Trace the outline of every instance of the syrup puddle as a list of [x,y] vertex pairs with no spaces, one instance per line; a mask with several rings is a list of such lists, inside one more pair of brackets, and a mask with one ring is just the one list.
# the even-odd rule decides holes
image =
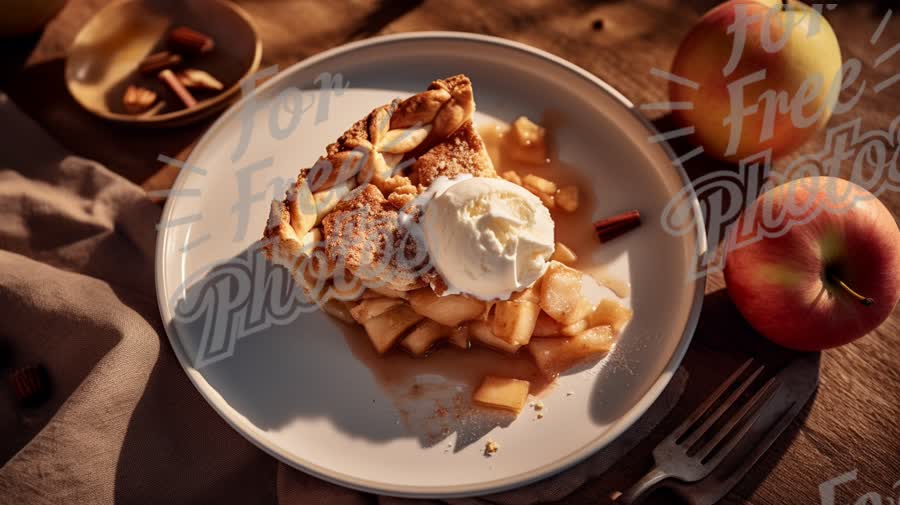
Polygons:
[[478,440],[496,427],[507,426],[516,418],[515,414],[477,406],[472,403],[472,395],[485,375],[496,375],[530,381],[530,394],[540,396],[550,389],[552,382],[545,378],[524,352],[509,356],[486,348],[474,347],[465,351],[449,345],[440,345],[427,357],[415,357],[395,348],[380,356],[376,353],[363,329],[355,325],[339,323],[342,329],[349,347],[354,356],[371,370],[374,377],[394,403],[401,421],[410,433],[418,437],[421,447],[433,447],[451,435],[456,434],[455,442],[444,448],[446,452],[457,451]]
[[[492,124],[479,128],[479,133],[482,137],[498,174],[508,170],[513,170],[523,177],[528,174],[533,174],[555,182],[559,185],[576,185],[580,192],[578,209],[573,213],[568,213],[558,209],[551,209],[551,215],[554,219],[556,240],[566,245],[576,253],[578,260],[571,266],[588,274],[601,285],[606,287],[622,300],[630,295],[630,284],[626,281],[611,276],[602,265],[590,261],[591,251],[600,246],[593,232],[593,218],[596,208],[597,195],[590,191],[594,185],[584,173],[556,159],[555,153],[551,153],[547,163],[539,165],[517,161],[505,155],[503,148],[505,125]],[[545,120],[542,124],[549,122]]]

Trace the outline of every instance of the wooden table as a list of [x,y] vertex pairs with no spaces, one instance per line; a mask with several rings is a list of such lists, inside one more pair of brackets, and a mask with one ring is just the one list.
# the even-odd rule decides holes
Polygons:
[[[399,0],[382,2],[335,0],[328,2],[244,2],[261,29],[264,45],[264,65],[277,64],[282,68],[332,46],[373,35],[427,29],[471,31],[500,36],[527,43],[564,57],[600,76],[637,103],[665,100],[664,82],[649,75],[650,68],[667,69],[679,41],[699,15],[718,2],[710,0],[568,1],[534,0],[496,2]],[[852,503],[870,491],[900,503],[900,410],[900,311],[895,310],[892,318],[871,335],[851,345],[826,352],[821,359],[820,386],[812,403],[770,452],[725,501],[732,503],[820,503],[820,484],[853,471],[855,478],[838,486],[837,503]],[[41,36],[0,42],[4,55],[0,70],[0,83],[15,102],[76,154],[97,160],[131,180],[151,186],[158,188],[170,184],[175,172],[154,161],[159,153],[182,157],[210,122],[172,129],[136,129],[107,123],[80,109],[66,92],[63,81],[64,53],[78,29],[104,2],[100,0],[72,0]],[[666,425],[679,421],[747,354],[778,361],[788,354],[761,339],[744,322],[728,298],[720,273],[709,276],[706,298],[697,335],[685,363],[691,375],[688,390]],[[834,122],[859,117],[865,130],[886,128],[900,112],[900,83],[875,95],[871,86],[900,72],[900,53],[875,67],[875,58],[900,41],[900,14],[893,17],[876,45],[869,42],[890,1],[845,3],[827,15],[839,38],[845,58],[856,57],[864,62],[862,74],[846,96],[854,95],[863,81],[870,83],[856,109]],[[628,486],[649,463],[649,451],[665,430],[641,444],[620,471],[567,497],[566,503],[603,503],[610,489]],[[702,156],[687,162],[688,171],[695,177],[722,166]],[[900,193],[887,192],[880,198],[900,217]],[[794,156],[821,150],[825,136],[818,136]],[[669,120],[662,113],[651,116],[663,130]],[[656,496],[653,501],[667,503],[666,497]],[[686,146],[676,145],[676,150],[686,153]],[[780,160],[776,168],[791,161]]]

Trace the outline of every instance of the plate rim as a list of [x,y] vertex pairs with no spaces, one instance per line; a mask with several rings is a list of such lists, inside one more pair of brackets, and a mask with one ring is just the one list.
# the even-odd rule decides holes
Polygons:
[[[224,412],[225,401],[212,386],[205,382],[190,362],[170,322],[174,318],[166,296],[163,262],[167,241],[171,235],[164,226],[157,238],[155,269],[157,300],[165,332],[179,362],[192,384],[216,413],[244,438],[274,458],[294,468],[334,484],[360,491],[404,498],[458,498],[484,495],[518,488],[551,477],[583,461],[616,440],[639,420],[655,402],[678,370],[695,333],[704,299],[707,274],[703,272],[694,280],[691,307],[679,342],[661,373],[641,398],[602,438],[598,437],[566,456],[526,473],[476,484],[437,486],[392,485],[360,478],[323,468],[250,433],[249,422],[241,418],[233,418]],[[633,103],[619,91],[596,75],[559,56],[526,44],[498,37],[464,32],[444,31],[422,31],[378,36],[337,46],[292,64],[255,89],[260,92],[276,85],[293,73],[331,58],[372,46],[415,41],[423,39],[474,42],[511,49],[542,58],[586,80],[610,96],[621,105],[653,135],[660,133],[653,124],[635,108]],[[706,250],[706,226],[690,179],[668,141],[658,143],[672,163],[670,164],[687,188],[689,201],[698,220],[696,231],[700,255]],[[222,114],[198,140],[184,164],[188,166],[194,165],[194,157],[202,148],[244,104],[248,97],[242,97]],[[172,216],[176,198],[167,199],[159,222],[167,222]],[[173,194],[186,183],[187,171],[181,171],[173,184]]]

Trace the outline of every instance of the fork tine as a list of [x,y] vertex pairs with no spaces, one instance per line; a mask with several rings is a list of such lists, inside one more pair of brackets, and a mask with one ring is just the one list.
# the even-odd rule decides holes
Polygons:
[[724,444],[714,458],[704,464],[716,467],[733,450],[763,413],[764,407],[773,396],[780,385],[780,381],[776,375],[768,380],[764,386],[743,406],[739,412],[730,419],[726,425],[722,427],[713,439],[708,442],[695,456],[702,462],[710,453],[718,445],[739,425],[737,432]]
[[792,402],[785,410],[775,424],[766,431],[762,439],[756,442],[752,451],[743,459],[741,464],[733,473],[732,478],[739,475],[742,476],[752,467],[781,435],[795,418],[791,410],[796,406],[796,402]]
[[688,417],[688,419],[676,428],[669,437],[676,441],[683,436],[685,432],[699,420],[737,379],[740,377],[753,361],[753,358],[749,359],[737,370],[716,390]]
[[700,440],[721,416],[734,405],[747,388],[753,383],[765,367],[761,365],[747,378],[738,387],[704,422],[700,427],[695,430],[687,440],[683,442],[684,447],[689,449]]

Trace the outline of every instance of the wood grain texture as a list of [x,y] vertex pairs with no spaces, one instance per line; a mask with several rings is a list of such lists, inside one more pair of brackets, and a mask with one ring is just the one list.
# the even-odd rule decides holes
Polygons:
[[[666,100],[666,83],[650,75],[650,68],[668,69],[679,41],[695,20],[717,2],[709,0],[642,0],[638,1],[536,0],[485,2],[474,0],[438,1],[408,0],[378,2],[349,0],[276,2],[259,0],[242,2],[261,29],[264,45],[264,65],[277,64],[283,67],[338,44],[378,34],[430,29],[470,31],[500,36],[530,44],[566,58],[600,76],[636,103]],[[785,503],[820,503],[820,483],[854,470],[857,479],[838,487],[837,503],[854,503],[861,496],[872,491],[899,504],[900,452],[900,312],[896,308],[891,319],[869,336],[853,344],[824,353],[821,364],[820,387],[812,403],[764,459],[732,493],[725,502],[779,505]],[[105,2],[98,0],[73,0],[40,37],[2,43],[25,57],[9,58],[0,69],[0,83],[17,103],[71,150],[97,160],[134,181],[144,181],[162,166],[154,160],[159,152],[176,157],[196,140],[210,122],[172,130],[136,130],[106,123],[79,109],[63,85],[63,55],[79,27]],[[746,325],[726,295],[721,274],[710,275],[700,326],[685,363],[691,374],[689,389],[666,425],[674,426],[748,354],[777,363],[790,358],[790,354],[763,341]],[[900,42],[900,13],[895,14],[876,45],[869,42],[889,2],[845,2],[827,15],[840,40],[844,58],[857,57],[864,63],[861,77],[843,97],[851,97],[866,82],[863,98],[853,111],[832,119],[831,126],[858,117],[864,129],[886,129],[900,112],[900,83],[875,94],[872,86],[900,72],[900,53],[875,67],[877,56]],[[576,491],[564,503],[605,503],[611,490],[625,488],[647,468],[651,447],[664,433],[647,440],[613,473]],[[686,163],[689,173],[695,177],[725,166],[700,156]],[[777,161],[776,168],[782,167],[798,156],[819,151],[825,143],[821,134],[791,157]],[[887,192],[880,197],[896,217],[900,215],[900,192]],[[147,185],[156,189],[174,177],[170,168]],[[662,113],[650,116],[661,130],[669,126],[668,118]],[[671,503],[666,496],[655,496],[650,503]],[[845,162],[841,173],[847,177],[852,166]],[[689,146],[675,144],[675,149],[685,153]]]

